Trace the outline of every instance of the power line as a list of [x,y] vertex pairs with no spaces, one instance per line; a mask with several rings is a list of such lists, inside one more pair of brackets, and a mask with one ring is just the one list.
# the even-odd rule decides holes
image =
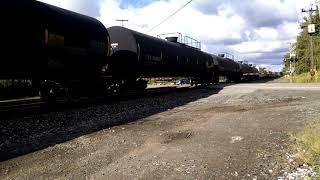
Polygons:
[[153,30],[158,27],[166,21],[176,14],[189,4],[194,0],[191,0],[189,1],[173,13],[165,19],[155,26],[148,31],[146,32],[148,33],[152,31]]

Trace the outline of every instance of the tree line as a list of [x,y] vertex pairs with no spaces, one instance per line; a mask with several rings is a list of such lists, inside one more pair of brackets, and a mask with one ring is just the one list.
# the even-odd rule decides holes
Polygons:
[[[320,23],[319,12],[317,11],[316,13],[308,17],[305,17],[303,20],[300,24],[301,31],[298,35],[295,43],[291,44],[290,48],[294,50],[296,55],[295,57],[290,58],[290,52],[286,53],[284,57],[284,63],[285,65],[283,71],[286,72],[289,70],[290,62],[291,61],[294,66],[295,72],[295,74],[300,74],[305,73],[310,71],[311,63],[311,50],[310,45],[311,47],[310,39],[311,37],[312,38],[314,63],[314,68],[318,70],[319,72],[320,66]],[[316,32],[310,37],[310,36],[308,32],[308,25],[311,24],[316,24]]]

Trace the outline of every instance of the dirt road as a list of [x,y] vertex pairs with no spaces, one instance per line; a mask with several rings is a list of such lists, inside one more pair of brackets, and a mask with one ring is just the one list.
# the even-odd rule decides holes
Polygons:
[[[101,105],[70,112],[51,113],[50,118],[57,117],[60,121],[67,122],[64,128],[57,131],[51,128],[50,132],[58,138],[70,135],[72,129],[81,128],[90,129],[59,143],[46,146],[37,151],[0,162],[0,179],[275,179],[283,175],[289,168],[287,156],[290,151],[289,135],[303,127],[305,123],[312,120],[320,115],[320,85],[275,83],[249,83],[227,86],[221,85],[206,89],[195,89],[185,92],[163,95],[159,97],[145,98],[126,101],[115,105]],[[45,141],[44,136],[38,135],[28,139],[31,143],[38,144]],[[115,120],[122,121],[122,125],[114,126],[108,129],[107,123]],[[87,113],[91,114],[80,118],[76,115]],[[116,111],[114,106],[122,106],[122,110]],[[96,122],[100,127],[92,126]],[[41,116],[41,118],[48,118],[49,116]]]

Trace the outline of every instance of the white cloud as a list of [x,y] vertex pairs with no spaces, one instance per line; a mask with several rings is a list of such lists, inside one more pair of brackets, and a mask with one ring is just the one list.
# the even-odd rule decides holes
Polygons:
[[[243,18],[235,14],[230,17],[228,13],[222,12],[220,16],[216,15],[207,15],[189,6],[188,6],[176,16],[170,19],[149,34],[154,35],[163,33],[179,31],[184,34],[191,35],[205,42],[222,41],[225,39],[241,39],[241,30],[245,28],[245,22]],[[178,8],[188,1],[157,1],[142,8],[136,9],[132,7],[124,10],[119,8],[119,2],[115,0],[105,0],[100,11],[101,17],[99,18],[107,27],[118,24],[115,20],[118,18],[125,19],[129,19],[129,23],[127,25],[129,28],[143,32],[146,32],[156,25]]]
[[232,48],[236,51],[243,54],[248,53],[269,53],[283,46],[282,42],[280,41],[274,41],[270,40],[270,41],[263,40],[259,40],[257,41],[253,41],[245,42],[235,45],[231,46],[231,48]]
[[277,40],[279,37],[279,33],[276,29],[272,28],[268,28],[264,27],[263,28],[259,28],[254,30],[254,32],[258,35],[259,39],[264,40]]

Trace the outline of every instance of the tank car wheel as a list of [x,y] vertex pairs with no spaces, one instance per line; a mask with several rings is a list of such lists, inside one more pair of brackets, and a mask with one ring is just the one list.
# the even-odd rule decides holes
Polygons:
[[43,87],[41,87],[39,93],[40,98],[45,102],[49,103],[50,104],[55,103],[56,99],[57,98],[53,89],[53,88],[45,86]]
[[218,73],[214,73],[213,76],[213,83],[216,84],[214,83],[219,83],[219,79],[220,75],[219,77]]
[[142,91],[146,89],[147,87],[148,82],[142,79],[138,79],[136,82],[136,90],[138,91]]
[[235,76],[234,79],[235,84],[236,83],[240,83],[241,81],[241,77],[239,76]]
[[71,102],[72,101],[72,97],[69,88],[65,87],[64,87],[59,83],[52,81],[50,81],[46,80],[41,83],[41,87],[39,93],[40,97],[43,101],[48,103],[51,104],[56,104],[58,100],[62,98],[67,102]]

